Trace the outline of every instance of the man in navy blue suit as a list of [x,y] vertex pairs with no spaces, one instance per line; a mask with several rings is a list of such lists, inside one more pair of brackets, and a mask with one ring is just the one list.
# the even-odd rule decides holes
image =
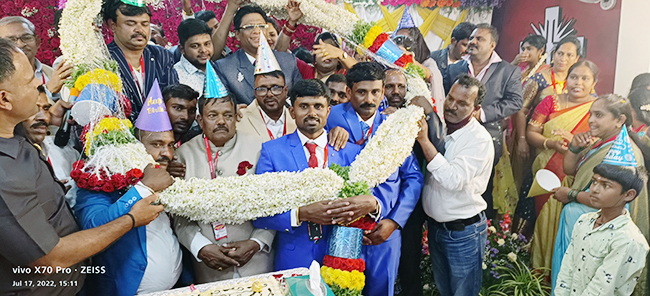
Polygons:
[[[289,95],[293,106],[288,109],[297,126],[297,130],[293,133],[262,144],[262,150],[257,166],[257,173],[288,171],[298,172],[308,168],[321,167],[328,167],[332,164],[349,166],[360,150],[359,145],[349,144],[337,151],[328,143],[327,132],[324,128],[330,111],[329,102],[329,91],[322,81],[314,79],[299,81]],[[321,263],[327,251],[327,240],[331,225],[340,222],[350,222],[357,218],[368,214],[378,216],[381,206],[377,198],[368,195],[330,201],[318,202],[269,217],[260,218],[252,222],[255,227],[260,228],[277,230],[274,244],[275,252],[275,270],[281,270],[300,267],[308,267],[314,259]]]
[[104,18],[114,35],[114,40],[107,47],[112,57],[118,64],[123,85],[123,92],[131,102],[132,112],[130,118],[134,121],[138,116],[147,95],[146,91],[152,88],[153,84],[156,78],[161,89],[169,85],[179,83],[178,77],[174,65],[173,55],[162,46],[148,45],[151,32],[150,26],[151,10],[146,6],[140,7],[124,3],[118,0],[108,0],[104,5]]
[[[368,231],[364,236],[364,246],[362,250],[362,257],[366,262],[366,284],[363,294],[369,296],[394,295],[394,286],[397,275],[401,245],[401,235],[400,230],[406,223],[411,213],[418,202],[423,184],[423,175],[413,154],[411,154],[399,169],[390,176],[387,181],[372,189],[372,194],[377,197],[381,205],[381,218],[374,230]],[[337,126],[342,127],[350,133],[349,142],[364,146],[374,134],[382,122],[386,119],[386,115],[378,113],[377,109],[384,96],[385,72],[377,63],[363,62],[357,64],[348,71],[347,78],[349,102],[337,105],[333,107],[326,126],[328,130]]]
[[[266,34],[268,26],[265,18],[266,14],[259,6],[251,5],[245,5],[238,10],[234,18],[235,36],[240,43],[240,49],[233,54],[217,61],[215,69],[218,74],[230,93],[234,94],[237,104],[250,104],[255,98],[254,93],[255,81],[254,72],[256,59],[262,33]],[[285,81],[290,90],[296,82],[303,79],[298,69],[295,56],[290,53],[273,51],[274,55],[280,66],[282,71],[285,75]]]

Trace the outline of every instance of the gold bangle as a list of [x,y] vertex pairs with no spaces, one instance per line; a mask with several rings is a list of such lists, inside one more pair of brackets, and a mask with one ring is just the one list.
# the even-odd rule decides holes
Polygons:
[[547,141],[550,139],[546,138],[543,144],[544,149],[546,150],[550,149],[547,147]]

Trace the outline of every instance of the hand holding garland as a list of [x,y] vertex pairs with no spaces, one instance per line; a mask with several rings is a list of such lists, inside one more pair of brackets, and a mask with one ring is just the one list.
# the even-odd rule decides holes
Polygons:
[[386,241],[394,231],[399,227],[397,223],[390,219],[383,219],[376,224],[373,230],[364,230],[363,245],[378,245]]
[[143,178],[141,182],[146,186],[151,189],[155,192],[160,192],[172,185],[174,181],[170,174],[164,169],[155,167],[151,164],[148,164],[145,168],[143,174]]
[[54,70],[49,80],[45,86],[51,93],[59,93],[61,90],[65,82],[65,80],[70,79],[72,74],[74,70],[74,66],[72,63],[68,63],[64,58],[57,66]]

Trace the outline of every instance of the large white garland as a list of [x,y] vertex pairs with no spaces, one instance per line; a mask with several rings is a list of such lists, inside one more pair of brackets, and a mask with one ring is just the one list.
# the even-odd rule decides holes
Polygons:
[[[209,222],[217,221],[228,224],[237,224],[263,217],[279,214],[294,208],[325,200],[334,199],[343,187],[343,179],[328,169],[309,169],[302,172],[267,173],[260,175],[248,175],[240,177],[228,177],[209,180],[203,179],[176,180],[174,184],[161,193],[159,200],[165,207],[166,212],[185,217],[191,220]],[[423,115],[422,108],[415,106],[400,109],[388,117],[351,165],[349,177],[351,182],[366,182],[371,188],[386,181],[401,165],[411,152],[416,137],[419,130],[418,121]]]
[[[299,22],[307,25],[319,27],[330,32],[343,36],[347,36],[351,34],[355,25],[359,20],[357,15],[348,11],[342,7],[322,0],[300,0],[300,8],[303,12],[303,16]],[[279,17],[286,17],[287,15],[285,8],[289,0],[253,0],[251,1],[261,6],[266,12]]]
[[69,0],[63,10],[62,16],[60,21],[59,32],[61,37],[60,47],[63,54],[67,61],[75,65],[88,64],[97,64],[97,61],[106,60],[110,59],[105,50],[105,46],[101,37],[101,33],[96,32],[93,25],[96,16],[100,13],[102,6],[102,0]]

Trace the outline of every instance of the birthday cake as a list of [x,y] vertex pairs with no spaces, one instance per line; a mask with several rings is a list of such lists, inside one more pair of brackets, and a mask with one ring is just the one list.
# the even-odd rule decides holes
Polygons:
[[267,277],[261,278],[255,278],[245,281],[220,285],[212,287],[205,291],[201,292],[197,291],[180,293],[181,294],[172,294],[175,296],[238,296],[242,295],[261,296],[281,296],[285,295],[281,290],[279,282],[271,276]]

